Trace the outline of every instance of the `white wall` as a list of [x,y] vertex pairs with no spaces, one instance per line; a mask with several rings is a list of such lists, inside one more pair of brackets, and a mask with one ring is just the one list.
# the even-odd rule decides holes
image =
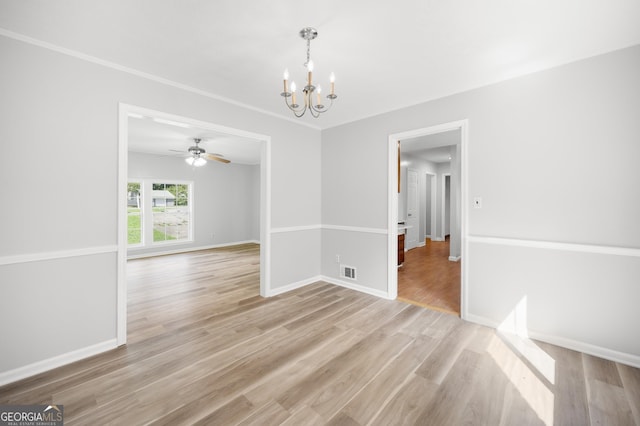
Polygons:
[[205,166],[197,168],[188,166],[180,157],[175,157],[129,152],[128,162],[129,178],[135,180],[159,179],[165,181],[177,180],[194,182],[193,216],[194,226],[194,242],[188,243],[172,244],[141,248],[131,248],[127,251],[130,256],[174,250],[240,242],[260,240],[259,225],[260,198],[259,165],[225,164],[209,161]]
[[[0,209],[0,220],[4,224],[0,247],[0,340],[13,339],[11,343],[3,346],[0,362],[0,383],[110,347],[115,344],[116,306],[115,302],[117,233],[118,113],[119,102],[271,136],[271,228],[316,225],[320,223],[320,131],[311,128],[175,87],[2,36],[0,40],[2,63],[0,70],[0,111],[3,121],[0,131],[0,179],[4,182],[16,182],[17,189],[11,189],[10,206]],[[320,230],[316,229],[274,234],[271,261],[271,286],[277,288],[320,274]],[[305,263],[288,261],[302,250],[315,260]],[[25,162],[24,144],[28,144],[30,155]],[[57,303],[45,306],[44,299],[49,297]],[[42,299],[31,307],[27,301]],[[92,291],[75,291],[82,286]]]
[[[467,283],[465,318],[498,326],[526,295],[529,332],[546,340],[602,356],[640,364],[640,340],[638,336],[640,288],[637,284],[640,273],[640,192],[637,188],[640,177],[639,157],[640,112],[640,45],[619,51],[326,130],[322,134],[322,220],[337,225],[383,229],[387,226],[388,135],[468,118],[468,197],[462,201],[468,212],[465,240],[469,242],[468,261],[462,264]],[[378,261],[387,251],[387,240],[368,241],[357,233],[335,231],[323,234],[323,256],[333,256],[325,247],[355,256],[366,247],[374,260],[361,259],[360,274],[371,273],[371,280],[359,284],[374,289],[386,289],[387,265]],[[483,209],[473,209],[470,203],[475,196],[483,197]]]

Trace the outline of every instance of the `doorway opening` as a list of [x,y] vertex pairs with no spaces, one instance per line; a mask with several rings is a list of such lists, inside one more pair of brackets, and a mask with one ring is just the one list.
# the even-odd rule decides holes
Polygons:
[[[388,298],[403,298],[399,291],[398,282],[404,283],[407,279],[420,281],[421,299],[416,304],[458,314],[464,319],[466,315],[465,279],[466,247],[467,212],[465,206],[467,186],[467,163],[466,154],[468,120],[454,122],[390,135],[389,140],[388,249]],[[409,229],[418,237],[415,246],[407,243],[403,266],[398,266],[398,239],[409,240]],[[448,298],[442,306],[424,301],[437,299],[439,295],[425,294],[431,291],[443,291]],[[418,191],[410,192],[417,176]],[[443,276],[450,281],[442,285]],[[429,273],[441,275],[429,278]],[[440,266],[435,267],[434,258]]]
[[[260,164],[246,168],[253,176],[256,209],[260,212],[250,219],[260,229],[254,230],[254,235],[259,235],[260,295],[264,297],[270,292],[269,270],[270,242],[269,216],[271,199],[270,149],[271,145],[270,137],[176,115],[125,104],[119,104],[118,206],[117,303],[117,345],[124,345],[127,340],[127,272],[126,268],[130,238],[129,231],[128,205],[130,196],[129,186],[130,147],[134,145],[132,138],[141,139],[140,135],[132,135],[132,129],[146,127],[131,124],[133,120],[146,123],[149,138],[158,141],[168,133],[168,140],[177,140],[179,145],[159,147],[157,142],[152,149],[163,149],[160,165],[165,167],[160,178],[173,178],[178,170],[193,170],[194,177],[198,171],[180,158],[189,155],[188,146],[194,144],[193,139],[204,135],[210,137],[213,150],[206,152],[214,155],[208,157],[220,157],[221,151],[235,152],[237,163],[242,164],[244,156],[252,155]],[[139,230],[147,239],[148,244],[137,245],[140,253],[157,251],[161,254],[210,248],[216,245],[216,233],[208,228],[207,217],[190,216],[190,227],[207,230],[204,237],[196,232],[181,245],[172,239],[158,241],[154,222],[150,218],[146,220],[147,228]],[[154,185],[155,181],[149,180],[146,185],[149,199],[151,193],[160,192]],[[176,195],[168,187],[165,196],[172,199],[170,205],[178,204]],[[161,134],[154,134],[160,127],[151,125],[161,123],[164,127]],[[197,210],[199,201],[194,199],[186,203],[191,207],[192,203]],[[158,178],[143,171],[141,178]],[[157,208],[149,208],[148,215],[155,214]],[[213,161],[205,167],[215,167],[218,163]],[[198,182],[189,184],[197,187]],[[244,145],[238,151],[238,145]],[[137,163],[144,164],[144,160]]]

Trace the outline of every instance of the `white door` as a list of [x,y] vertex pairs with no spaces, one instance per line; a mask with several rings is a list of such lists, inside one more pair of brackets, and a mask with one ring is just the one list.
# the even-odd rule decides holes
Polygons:
[[407,170],[407,218],[406,225],[409,227],[406,232],[405,243],[406,250],[414,248],[418,245],[419,225],[419,206],[418,183],[418,173],[414,170]]

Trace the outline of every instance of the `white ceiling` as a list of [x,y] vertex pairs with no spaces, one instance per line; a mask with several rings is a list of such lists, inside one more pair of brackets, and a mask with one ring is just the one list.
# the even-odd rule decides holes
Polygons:
[[451,146],[461,143],[461,132],[459,129],[408,139],[404,139],[400,141],[401,157],[406,154],[429,161],[436,163],[444,163],[450,161]]
[[253,165],[260,164],[261,146],[261,141],[255,139],[233,136],[223,133],[191,126],[183,127],[154,121],[151,117],[144,117],[140,118],[130,117],[129,122],[128,146],[130,151],[169,156],[183,157],[188,156],[188,147],[195,145],[194,138],[201,139],[200,145],[207,153],[220,155],[236,164],[246,164]]
[[311,45],[316,80],[326,84],[330,72],[335,71],[337,100],[333,109],[320,119],[304,117],[301,122],[321,128],[333,126],[640,43],[640,0],[449,0],[445,1],[399,0],[391,2],[363,0],[339,1],[280,0],[271,2],[254,0],[179,1],[169,0],[38,0],[20,1],[0,0],[0,26],[3,34],[19,38],[25,36],[171,80],[278,115],[291,118],[280,96],[283,70],[286,66],[300,86],[306,47],[298,32],[304,26],[315,26],[320,36]]

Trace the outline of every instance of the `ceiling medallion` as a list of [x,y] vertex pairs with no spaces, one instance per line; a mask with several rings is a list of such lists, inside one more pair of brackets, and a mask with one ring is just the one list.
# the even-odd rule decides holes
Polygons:
[[306,61],[303,66],[307,69],[307,83],[302,90],[302,104],[297,104],[296,85],[294,81],[291,82],[290,89],[288,83],[289,75],[288,68],[284,72],[284,90],[281,94],[284,98],[286,104],[296,117],[301,118],[308,110],[313,117],[317,118],[323,113],[329,110],[333,104],[333,100],[337,98],[335,94],[335,76],[333,72],[330,75],[330,93],[325,97],[330,101],[328,106],[322,98],[322,89],[320,85],[314,87],[312,77],[314,64],[310,57],[310,42],[317,37],[318,33],[316,29],[309,27],[301,29],[299,34],[307,43],[307,48]]

